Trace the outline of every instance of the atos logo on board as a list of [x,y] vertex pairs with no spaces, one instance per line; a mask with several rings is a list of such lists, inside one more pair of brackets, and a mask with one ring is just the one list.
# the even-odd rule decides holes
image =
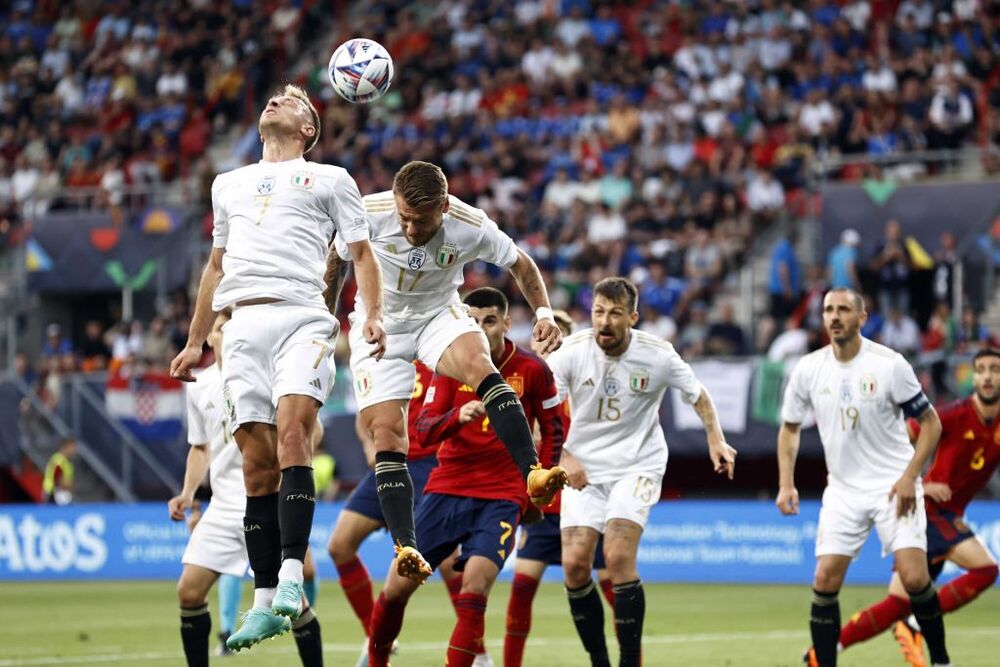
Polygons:
[[107,561],[108,551],[104,537],[106,526],[104,517],[96,513],[85,513],[71,520],[55,520],[40,522],[31,514],[23,515],[16,523],[11,516],[0,516],[0,572],[20,573],[61,572],[72,569],[82,572],[94,572],[100,570]]

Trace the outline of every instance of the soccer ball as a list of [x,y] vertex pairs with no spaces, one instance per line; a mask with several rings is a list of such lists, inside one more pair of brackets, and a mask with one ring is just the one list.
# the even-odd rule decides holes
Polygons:
[[340,45],[331,56],[328,66],[328,74],[332,85],[337,94],[350,103],[369,103],[379,98],[387,92],[391,84],[394,73],[393,61],[387,50],[380,44],[372,40],[361,38],[354,38]]

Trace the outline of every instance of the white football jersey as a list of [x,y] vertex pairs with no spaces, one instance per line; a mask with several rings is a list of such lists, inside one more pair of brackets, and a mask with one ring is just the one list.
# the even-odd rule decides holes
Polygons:
[[246,495],[242,467],[242,456],[231,433],[227,417],[221,372],[217,365],[213,365],[197,373],[197,382],[185,384],[188,437],[188,443],[193,446],[208,446],[210,461],[209,477],[212,490],[212,506],[220,510],[245,511]]
[[564,448],[580,461],[586,470],[589,482],[596,484],[615,481],[636,473],[664,474],[668,457],[667,444],[659,419],[659,410],[665,392],[670,386],[680,390],[683,399],[690,404],[696,402],[703,388],[687,363],[681,359],[671,344],[639,330],[632,329],[629,348],[620,357],[609,357],[596,343],[592,328],[566,337],[560,348],[548,357],[547,362],[552,370],[560,397],[570,401],[570,429]]
[[898,352],[864,338],[859,353],[847,364],[837,361],[830,345],[805,356],[795,366],[785,391],[781,414],[783,422],[801,424],[813,410],[824,450],[828,472],[828,484],[860,491],[888,491],[910,463],[914,450],[907,436],[904,414],[920,415],[929,405],[912,368]]
[[239,301],[267,297],[302,304],[325,306],[322,294],[325,288],[324,276],[328,254],[335,231],[337,239],[350,243],[368,239],[367,220],[356,183],[346,170],[336,166],[315,163],[299,158],[282,162],[261,161],[217,176],[212,187],[214,219],[213,246],[226,249],[223,260],[223,277],[214,295],[213,310],[218,311]]
[[[414,247],[406,239],[398,219],[393,192],[387,191],[363,197],[364,206],[369,218],[372,248],[380,264],[384,282],[384,309],[387,329],[392,333],[394,321],[399,325],[428,320],[450,305],[460,303],[457,289],[464,283],[464,265],[480,260],[508,269],[518,259],[515,243],[482,210],[470,206],[450,194],[450,209],[443,217],[443,225],[425,246]],[[340,257],[346,260],[350,258],[344,237],[338,236],[335,243]],[[360,290],[356,298],[355,311],[366,312]]]

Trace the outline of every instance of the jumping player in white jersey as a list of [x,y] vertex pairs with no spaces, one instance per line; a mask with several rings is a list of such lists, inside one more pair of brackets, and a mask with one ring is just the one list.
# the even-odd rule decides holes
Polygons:
[[381,273],[370,247],[367,219],[355,181],[340,167],[307,162],[302,155],[316,144],[320,130],[319,115],[302,89],[290,85],[269,100],[258,122],[263,145],[263,161],[217,176],[212,188],[214,216],[213,249],[201,280],[187,345],[172,362],[171,375],[190,382],[215,312],[233,306],[233,316],[226,328],[222,372],[227,415],[242,455],[247,500],[244,521],[248,553],[255,580],[254,606],[226,644],[237,651],[284,632],[301,612],[303,565],[315,507],[315,489],[311,460],[311,431],[334,378],[332,355],[338,331],[337,321],[326,306],[324,273],[334,235],[356,263],[359,287],[368,307],[356,334],[368,344],[373,361],[385,352]]
[[571,426],[560,460],[569,478],[569,488],[563,491],[561,512],[562,562],[570,607],[577,630],[594,666],[610,666],[604,635],[604,614],[600,596],[591,577],[598,538],[603,534],[605,563],[613,584],[615,617],[622,667],[639,667],[645,607],[644,593],[636,566],[638,547],[651,508],[659,499],[668,457],[667,447],[658,412],[667,387],[677,388],[686,402],[692,405],[705,426],[710,457],[716,472],[733,478],[736,451],[727,444],[710,395],[669,343],[633,328],[638,318],[636,286],[624,278],[608,278],[595,285],[591,316],[593,328],[568,337],[561,348],[547,357],[561,397],[569,400]]
[[[816,540],[816,567],[810,625],[813,644],[804,657],[808,665],[836,666],[840,627],[839,592],[851,560],[857,556],[874,525],[885,553],[894,555],[895,569],[911,600],[913,611],[925,633],[933,664],[949,664],[939,601],[929,574],[926,556],[926,519],[920,475],[941,434],[941,423],[910,366],[899,353],[862,337],[859,332],[867,317],[862,297],[851,289],[837,287],[824,296],[822,320],[832,343],[802,358],[792,372],[784,396],[778,442],[779,492],[775,503],[783,515],[797,514],[799,503],[794,481],[794,467],[800,440],[800,426],[812,410],[815,415],[828,469],[828,483],[823,495]],[[922,430],[914,448],[910,443],[904,418],[918,419]]]
[[[372,247],[386,277],[386,327],[389,342],[386,357],[376,364],[358,326],[369,308],[369,295],[359,292],[350,323],[351,366],[363,430],[373,434],[376,452],[375,461],[376,489],[385,522],[397,548],[396,565],[399,574],[423,582],[432,571],[417,549],[413,515],[413,485],[407,466],[407,410],[416,375],[412,361],[418,359],[435,371],[475,389],[498,437],[502,440],[525,479],[529,496],[537,506],[548,504],[566,479],[560,468],[544,469],[539,466],[533,437],[517,394],[505,381],[492,362],[486,337],[458,296],[457,288],[464,282],[464,265],[479,259],[510,270],[537,318],[532,337],[543,344],[546,352],[559,347],[562,335],[552,318],[547,293],[538,268],[485,213],[449,195],[446,177],[438,166],[417,160],[404,165],[395,176],[392,191],[365,196],[364,204],[370,218]],[[347,246],[338,238],[335,246],[342,260],[349,260]]]
[[[207,594],[220,575],[231,575],[240,579],[246,574],[248,565],[242,521],[246,500],[243,481],[242,457],[231,435],[224,405],[221,370],[222,327],[232,317],[227,309],[218,314],[207,341],[216,354],[216,364],[197,373],[198,382],[189,385],[185,395],[189,449],[182,491],[167,503],[171,518],[176,521],[184,520],[186,511],[192,507],[196,490],[208,471],[213,494],[209,506],[197,522],[182,558],[184,566],[177,588],[180,605],[182,642],[189,667],[200,667],[209,665],[208,648],[211,623],[207,603]],[[293,624],[293,631],[303,667],[323,667],[320,622],[308,607]],[[313,440],[322,438],[322,424],[318,421]]]

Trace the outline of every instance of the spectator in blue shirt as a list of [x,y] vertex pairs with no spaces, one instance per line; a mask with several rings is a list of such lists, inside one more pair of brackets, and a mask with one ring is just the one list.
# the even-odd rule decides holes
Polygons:
[[791,315],[798,303],[801,290],[801,269],[795,253],[794,247],[797,236],[795,228],[791,227],[785,237],[778,241],[773,250],[771,256],[769,282],[770,304],[770,315],[777,320],[781,321]]
[[41,353],[42,359],[56,358],[60,358],[73,353],[73,348],[71,342],[62,336],[60,326],[56,323],[50,323],[46,328],[46,340],[42,348]]
[[850,288],[856,290],[860,290],[860,284],[857,273],[858,247],[860,243],[860,235],[855,229],[845,229],[841,235],[839,244],[830,251],[828,258],[828,273],[831,288]]

